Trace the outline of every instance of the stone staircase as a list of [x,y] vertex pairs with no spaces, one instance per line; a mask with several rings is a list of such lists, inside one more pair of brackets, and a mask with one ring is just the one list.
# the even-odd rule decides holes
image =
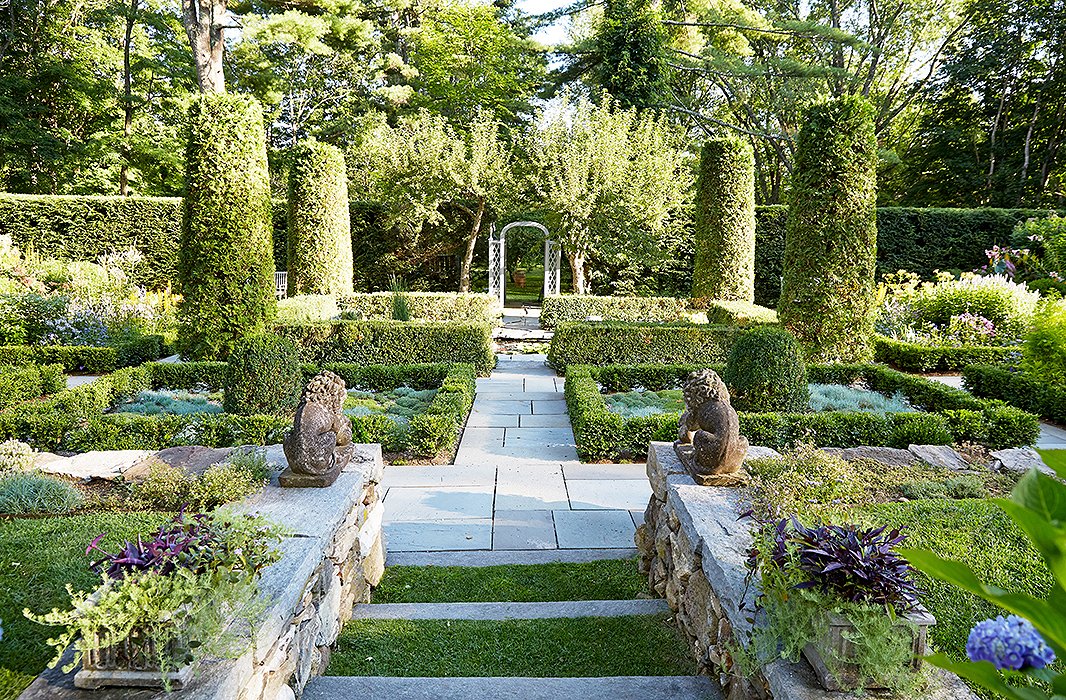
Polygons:
[[[558,678],[500,677],[426,677],[330,676],[315,678],[308,684],[302,696],[303,700],[559,700],[567,697],[585,700],[652,700],[663,698],[674,700],[723,700],[716,682],[705,676],[626,676]],[[512,620],[605,617],[661,614],[670,610],[662,599],[635,599],[630,600],[530,602],[442,603],[405,603],[356,605],[353,616],[357,619],[453,620]],[[431,565],[493,565],[501,561],[498,557],[471,557],[469,553],[436,553]],[[519,552],[509,552],[506,561],[510,563],[547,563],[548,557],[536,556],[525,562]],[[571,559],[565,551],[552,559]],[[416,563],[407,557],[405,563]]]

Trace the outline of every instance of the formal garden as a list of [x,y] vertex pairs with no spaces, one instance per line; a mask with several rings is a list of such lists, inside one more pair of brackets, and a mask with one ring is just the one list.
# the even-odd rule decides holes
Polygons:
[[513,2],[269,3],[11,0],[0,23],[0,682],[0,700],[196,697],[229,700],[608,697],[731,700],[882,698],[1062,700],[1066,695],[1066,222],[1062,95],[1066,18],[1060,3],[953,2],[675,5],[629,0],[577,4]]

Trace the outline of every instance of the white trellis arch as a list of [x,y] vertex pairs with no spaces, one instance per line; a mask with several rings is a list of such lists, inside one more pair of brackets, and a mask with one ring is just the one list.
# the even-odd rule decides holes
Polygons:
[[489,278],[489,293],[497,297],[502,305],[505,301],[506,275],[506,234],[510,229],[526,227],[538,229],[544,236],[544,295],[559,294],[561,286],[561,247],[558,242],[551,239],[550,233],[546,227],[538,222],[521,221],[507,224],[497,232],[494,224],[490,227],[489,238],[489,262],[488,266]]

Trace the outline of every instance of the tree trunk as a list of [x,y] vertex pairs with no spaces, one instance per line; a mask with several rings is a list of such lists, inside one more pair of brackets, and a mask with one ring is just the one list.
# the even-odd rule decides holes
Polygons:
[[120,174],[120,196],[129,196],[129,168],[131,156],[131,149],[130,140],[132,133],[132,125],[134,110],[132,94],[132,77],[131,64],[132,32],[137,20],[140,0],[131,0],[127,17],[124,38],[123,53],[123,139],[121,151],[122,155],[122,164]]
[[480,234],[480,230],[484,212],[486,207],[486,197],[478,197],[478,204],[473,219],[461,268],[460,283],[460,287],[459,291],[462,293],[469,293],[471,285],[471,270],[472,262],[477,240]]
[[580,295],[587,294],[585,274],[585,257],[583,252],[568,252],[568,257],[570,264],[572,273],[574,293]]
[[182,0],[183,22],[191,45],[199,88],[201,92],[226,92],[223,71],[224,23],[226,16],[226,0]]

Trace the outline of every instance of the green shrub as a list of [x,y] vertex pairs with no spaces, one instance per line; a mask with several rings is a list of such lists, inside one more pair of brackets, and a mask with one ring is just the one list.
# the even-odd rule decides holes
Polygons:
[[149,373],[150,389],[194,389],[201,388],[211,391],[220,391],[225,386],[228,363],[224,362],[206,362],[194,362],[166,363],[162,362],[148,363],[144,366]]
[[20,472],[29,471],[34,465],[35,461],[33,447],[17,440],[10,439],[0,443],[0,474],[7,472]]
[[787,228],[781,300],[778,309],[783,325],[795,334],[809,360],[824,362],[860,361],[872,358],[871,338],[875,311],[876,215],[876,174],[877,148],[872,109],[866,100],[850,95],[811,108],[798,137]]
[[736,410],[755,412],[803,412],[808,410],[810,398],[806,368],[800,349],[794,337],[787,331],[778,327],[762,326],[748,331],[734,342],[722,377],[728,387]]
[[406,288],[401,278],[397,277],[393,277],[391,281],[391,320],[405,322],[411,321],[411,316],[406,297]]
[[288,339],[269,334],[264,334],[243,339],[236,344],[229,358],[224,391],[223,407],[226,413],[238,415],[290,415],[296,408],[304,385],[303,374],[296,346]]
[[84,504],[84,498],[76,488],[60,480],[34,473],[14,473],[0,476],[0,514],[9,515],[20,515],[38,513],[66,513],[79,508]]
[[343,153],[337,147],[307,139],[293,148],[289,177],[287,231],[289,289],[296,294],[328,295],[349,294],[353,292],[352,246],[346,170]]
[[612,323],[563,323],[556,330],[549,347],[548,360],[553,367],[561,370],[572,364],[637,364],[652,363],[675,364],[685,363],[704,364],[724,362],[735,339],[745,332],[736,327],[701,325],[651,325]]
[[143,481],[130,486],[130,500],[138,507],[151,510],[174,511],[184,509],[196,512],[212,510],[223,504],[244,499],[262,489],[269,477],[270,470],[264,457],[256,452],[238,452],[227,461],[211,465],[201,473],[191,473],[162,462],[153,464]]
[[491,327],[486,323],[460,322],[422,322],[409,323],[389,321],[336,321],[328,323],[276,326],[273,332],[294,342],[299,349],[303,361],[320,366],[335,363],[350,363],[363,365],[453,362],[472,364],[480,375],[488,374],[495,364],[495,355],[492,348]]
[[[404,295],[411,319],[423,321],[440,321],[487,322],[494,323],[499,319],[501,312],[498,298],[493,295],[478,293],[430,292],[417,292],[407,291]],[[393,320],[393,296],[390,291],[347,295],[339,298],[338,305],[346,319],[357,320]]]
[[1031,329],[1025,338],[1022,355],[1022,369],[1031,377],[1066,391],[1066,301],[1057,300],[1044,303],[1035,318]]
[[117,365],[117,353],[114,348],[86,346],[36,346],[15,345],[11,346],[0,346],[0,364],[17,366],[29,364],[60,364],[67,373],[103,374],[115,370]]
[[1045,217],[1034,217],[1018,223],[1013,232],[1013,242],[1017,245],[1028,248],[1035,242],[1042,251],[1041,262],[1044,269],[1049,272],[1056,272],[1061,275],[1066,274],[1066,217],[1053,215]]
[[723,136],[705,143],[702,150],[695,202],[694,225],[695,252],[692,293],[693,298],[754,302],[754,271],[756,240],[755,227],[754,157],[751,145],[735,136]]
[[61,365],[25,365],[18,367],[8,367],[0,365],[0,411],[21,402],[32,400],[64,390],[66,386],[66,378]]
[[992,399],[998,399],[1052,421],[1066,423],[1066,388],[1043,381],[1026,374],[1013,372],[1000,366],[984,365],[971,365],[963,370],[964,383],[967,389],[976,396]]
[[327,321],[337,318],[340,313],[336,298],[330,295],[299,295],[285,298],[278,301],[276,322],[280,324],[297,324]]
[[634,297],[575,295],[545,295],[539,320],[542,328],[550,330],[565,322],[583,322],[592,317],[602,320],[644,323],[669,323],[687,320],[690,312],[690,300],[671,297]]
[[271,238],[271,208],[265,136],[262,111],[254,98],[224,93],[201,94],[190,108],[186,157],[186,192],[179,260],[179,291],[183,298],[179,311],[178,349],[191,359],[224,359],[239,339],[262,332],[275,310],[274,267]]
[[905,371],[916,372],[947,372],[958,371],[972,364],[983,364],[1001,362],[1017,349],[1007,346],[942,346],[913,343],[878,335],[874,337],[875,360]]
[[705,299],[693,299],[693,308],[706,314],[707,322],[712,325],[742,325],[775,324],[779,321],[776,311],[756,304],[742,301],[725,301]]

